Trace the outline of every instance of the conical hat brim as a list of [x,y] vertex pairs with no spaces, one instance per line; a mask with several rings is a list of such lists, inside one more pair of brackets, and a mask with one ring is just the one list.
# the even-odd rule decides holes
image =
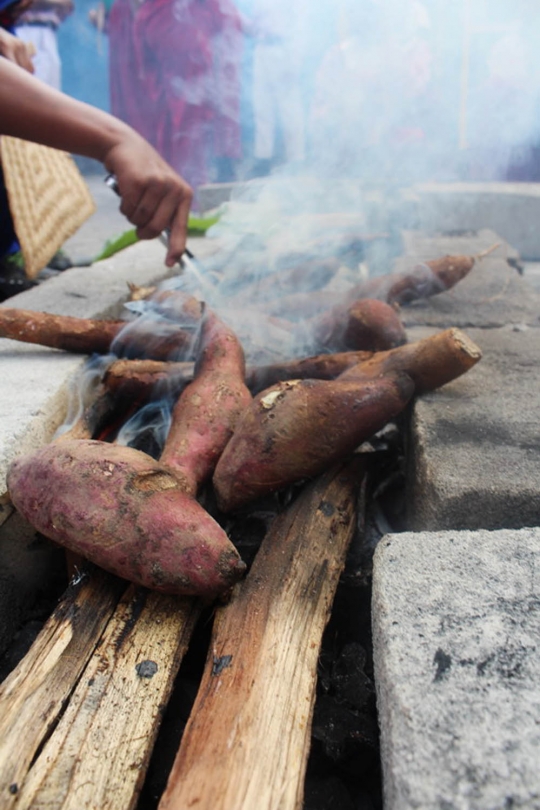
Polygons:
[[25,271],[29,278],[35,278],[67,240],[96,210],[94,201],[84,180],[71,156],[64,152],[9,136],[1,136],[0,141],[0,154],[11,214],[24,259]]

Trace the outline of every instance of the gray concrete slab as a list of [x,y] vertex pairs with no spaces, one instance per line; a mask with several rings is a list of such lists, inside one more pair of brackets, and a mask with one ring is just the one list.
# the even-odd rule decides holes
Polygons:
[[[443,388],[419,398],[414,405],[411,424],[407,496],[410,528],[415,530],[516,528],[540,525],[540,442],[538,426],[540,422],[540,333],[539,329],[518,326],[498,329],[467,329],[466,333],[483,350],[483,358],[472,370]],[[425,330],[412,330],[410,339],[426,335]]]
[[477,230],[483,228],[491,228],[517,249],[523,258],[534,260],[540,258],[540,183],[504,183],[500,182],[486,183],[477,182],[467,183],[445,183],[420,184],[408,190],[409,202],[412,194],[416,200],[416,227],[421,230],[442,231]]
[[526,282],[538,292],[540,292],[540,262],[525,262],[523,265],[523,274]]
[[96,205],[96,211],[77,231],[64,245],[63,249],[70,258],[75,261],[94,259],[102,250],[107,242],[116,238],[133,227],[125,217],[119,211],[120,201],[113,191],[105,185],[104,180],[107,173],[103,170],[100,174],[86,175],[84,178]]
[[385,810],[507,810],[520,807],[537,810],[540,806],[540,558],[540,528],[517,531],[428,533],[389,535],[379,542],[374,561],[373,612],[374,654],[384,778]]

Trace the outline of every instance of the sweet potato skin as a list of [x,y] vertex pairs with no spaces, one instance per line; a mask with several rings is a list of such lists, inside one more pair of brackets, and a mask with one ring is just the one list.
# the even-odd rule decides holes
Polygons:
[[236,510],[255,498],[284,487],[296,481],[316,475],[332,463],[348,455],[361,443],[403,410],[413,393],[414,385],[407,375],[389,375],[364,383],[353,381],[295,380],[273,386],[257,396],[240,421],[234,434],[217,464],[213,479],[219,507],[225,512]]
[[191,329],[181,329],[176,324],[164,322],[158,325],[140,320],[129,322],[125,321],[88,319],[3,307],[0,311],[0,336],[24,342],[42,345],[70,352],[89,354],[95,353],[104,354],[112,352],[119,356],[134,357],[148,357],[159,360],[181,359],[188,355],[192,345],[193,335]]
[[365,298],[356,300],[346,305],[336,305],[327,312],[313,319],[312,326],[317,343],[328,351],[343,351],[352,350],[381,351],[393,348],[407,342],[406,332],[397,312],[392,306],[380,300]]
[[36,452],[15,459],[8,473],[8,488],[15,507],[38,531],[110,572],[143,586],[165,593],[211,598],[228,590],[243,574],[245,565],[221,528],[195,500],[186,495],[177,479],[161,465],[145,454],[133,449],[90,440],[70,440],[47,445]]
[[245,383],[245,361],[242,347],[233,331],[211,311],[207,311],[202,328],[201,342],[194,373],[194,379],[183,391],[174,408],[171,426],[160,461],[182,477],[188,484],[190,493],[195,496],[199,488],[213,473],[217,462],[245,408],[251,403],[251,395]]
[[482,353],[479,347],[462,331],[454,327],[418,341],[383,352],[374,353],[372,357],[344,371],[337,379],[346,380],[368,381],[389,373],[406,373],[415,383],[415,392],[419,394],[436,389],[464,374],[481,359]]
[[[346,300],[367,298],[380,300],[392,305],[406,305],[416,300],[430,297],[451,289],[469,273],[474,266],[476,257],[464,255],[448,255],[443,257],[416,264],[406,271],[399,273],[390,273],[365,280],[351,287],[346,296]],[[294,320],[302,317],[312,317],[329,307],[344,302],[343,294],[325,291],[316,291],[309,293],[293,293],[272,301],[266,306],[269,313]]]

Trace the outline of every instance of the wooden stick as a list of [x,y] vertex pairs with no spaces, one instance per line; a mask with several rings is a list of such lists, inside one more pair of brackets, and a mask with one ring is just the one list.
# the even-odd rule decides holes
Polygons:
[[[17,794],[12,796],[14,806],[19,810],[47,810],[60,807],[64,810],[130,810],[134,808],[142,785],[165,706],[200,610],[197,600],[167,597],[131,586],[119,604],[90,660],[86,664],[65,711],[53,733],[26,774],[19,774]],[[13,752],[20,752],[20,739]]]
[[480,260],[486,257],[493,252],[503,244],[499,242],[495,243],[488,248],[475,255],[475,259]]
[[125,583],[93,568],[91,574],[78,584],[71,587],[44,627],[26,656],[0,687],[0,806],[5,810],[18,805],[18,795],[34,758],[60,717],[67,701],[115,608]]
[[217,611],[209,655],[201,686],[177,756],[159,810],[233,810],[287,810],[301,807],[305,770],[308,757],[319,648],[349,544],[356,526],[356,495],[365,475],[357,463],[333,469],[308,487],[271,528],[245,581],[236,587],[231,603]]

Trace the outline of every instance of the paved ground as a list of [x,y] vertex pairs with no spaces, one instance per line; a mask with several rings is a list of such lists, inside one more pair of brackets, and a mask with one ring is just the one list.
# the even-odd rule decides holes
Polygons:
[[65,252],[76,262],[92,258],[99,254],[107,241],[113,239],[132,227],[119,210],[119,198],[104,184],[105,172],[103,174],[91,175],[84,177],[87,183],[97,206],[97,210],[66,243],[64,247]]

